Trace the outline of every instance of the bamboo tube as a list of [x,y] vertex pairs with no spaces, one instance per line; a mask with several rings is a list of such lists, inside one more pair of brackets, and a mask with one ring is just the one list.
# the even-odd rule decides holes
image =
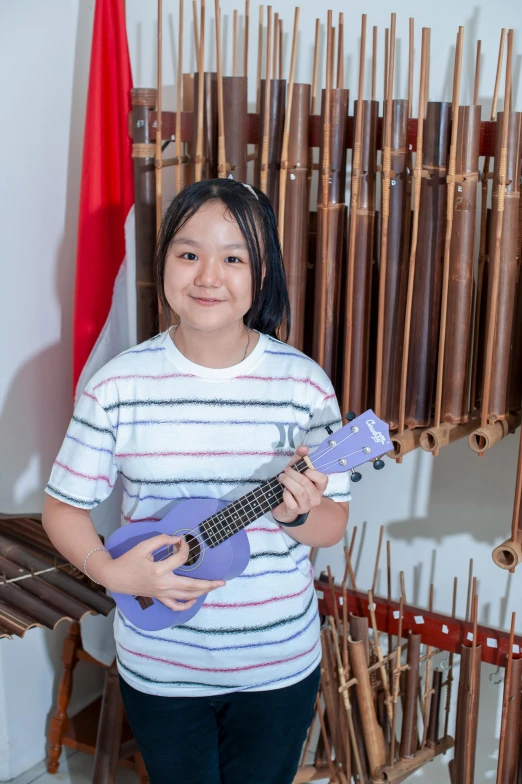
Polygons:
[[244,36],[244,55],[243,72],[243,76],[248,77],[248,63],[249,41],[249,32],[250,10],[250,0],[245,0],[245,13]]
[[389,53],[389,28],[385,28],[384,54],[384,84],[383,93],[386,97],[388,94],[388,75]]
[[[408,163],[411,153],[408,149],[408,102],[404,100],[392,100],[392,129],[390,147],[390,167],[394,177],[390,182],[389,219],[388,218],[386,273],[384,285],[384,314],[382,364],[381,418],[388,422],[391,429],[398,427],[398,415],[400,384],[400,374],[403,346],[399,337],[403,334],[404,324],[407,275],[408,224],[411,216],[411,179],[408,173]],[[386,118],[387,107],[385,103],[384,114]]]
[[155,174],[156,196],[156,233],[158,234],[161,226],[162,218],[162,0],[158,0],[157,8],[158,16],[157,41],[157,116],[156,133],[155,156]]
[[[473,352],[471,382],[470,403],[471,411],[477,406],[478,388],[477,380],[479,357],[479,339],[481,319],[481,309],[484,272],[487,255],[486,234],[487,223],[488,179],[490,168],[490,157],[486,155],[481,183],[481,204],[480,235],[475,313],[475,322],[473,344]],[[495,122],[497,114],[497,105],[501,74],[506,31],[502,29],[501,34],[491,114],[490,120]]]
[[410,632],[408,643],[408,656],[407,661],[409,668],[406,672],[406,686],[401,735],[400,754],[401,759],[410,759],[415,756],[417,745],[417,696],[419,672],[419,661],[420,655],[421,635],[417,635]]
[[373,596],[372,590],[368,594],[370,613],[375,644],[375,648],[380,668],[381,677],[385,696],[385,705],[390,727],[391,727],[393,719],[392,704],[388,680],[388,673],[383,658],[379,637],[374,607]]
[[375,593],[377,580],[378,570],[382,545],[384,531],[384,527],[382,524],[380,527],[378,544],[375,562],[372,584],[372,593]]
[[279,37],[280,28],[279,27],[279,14],[276,12],[274,15],[273,40],[273,55],[272,74],[272,78],[275,79],[277,78],[278,69],[278,65]]
[[419,444],[423,450],[435,454],[440,449],[463,438],[467,437],[476,430],[479,420],[477,416],[461,424],[451,424],[444,422],[438,428],[432,427],[428,428],[421,433]]
[[367,616],[357,616],[350,612],[350,636],[353,641],[363,643],[367,666],[370,662],[369,627]]
[[[430,706],[430,697],[433,693],[430,689],[431,661],[431,653],[432,649],[430,645],[428,645],[426,651],[425,683],[423,712],[423,731],[422,740],[419,746],[422,748],[426,745],[428,737],[428,726]],[[429,610],[431,614],[433,611],[433,582],[430,586],[429,597]]]
[[[377,71],[377,40],[378,30],[377,26],[373,26],[372,58],[372,72],[371,95],[371,100],[374,101],[376,100],[376,93]],[[386,63],[385,66],[386,69]]]
[[287,281],[291,312],[291,329],[287,339],[289,344],[303,351],[304,342],[306,293],[308,269],[309,235],[308,237],[309,199],[309,142],[310,84],[295,84],[292,94],[292,114],[289,135],[288,160],[288,170],[281,173],[281,181],[284,175],[289,181],[285,201],[285,213],[284,222],[289,230],[284,232],[283,257]]
[[280,17],[279,22],[279,79],[283,79],[284,62],[283,53],[283,44],[284,40],[283,33],[283,21]]
[[199,63],[199,42],[198,21],[197,4],[196,0],[192,0],[193,18],[194,39],[195,49],[197,64]]
[[443,380],[446,345],[446,334],[451,245],[454,213],[457,143],[459,124],[459,110],[464,28],[459,26],[457,39],[454,74],[451,133],[447,181],[446,224],[440,318],[439,345],[436,387],[434,426],[439,427],[441,419]]
[[[491,380],[497,311],[498,305],[498,294],[500,270],[500,259],[503,225],[503,217],[506,188],[507,147],[509,124],[509,116],[508,112],[503,112],[501,132],[501,145],[499,165],[498,197],[497,208],[498,215],[494,240],[493,263],[491,290],[491,304],[488,321],[485,362],[484,367],[484,380],[482,401],[481,424],[483,428],[488,424],[488,417],[490,398]],[[508,43],[506,72],[505,105],[509,106],[510,95],[511,91],[513,32],[511,29],[508,33]]]
[[370,775],[374,776],[379,767],[385,765],[385,751],[383,734],[376,718],[371,686],[363,643],[350,640],[349,645],[350,658],[354,676],[357,680],[356,690],[361,716],[366,747],[369,759],[370,769]]
[[343,89],[344,85],[344,14],[340,11],[339,17],[338,40],[337,72],[337,89]]
[[258,36],[258,50],[257,71],[256,86],[257,84],[256,101],[256,111],[259,115],[260,109],[260,104],[262,61],[263,39],[263,16],[264,6],[260,4],[259,9]]
[[441,754],[444,754],[454,746],[454,740],[450,737],[446,735],[437,745],[433,747],[428,746],[418,752],[414,758],[409,760],[400,760],[395,762],[393,766],[388,765],[380,769],[378,773],[378,781],[386,782],[386,784],[402,784],[405,780],[410,778],[413,773]]
[[437,745],[439,741],[439,717],[441,700],[442,684],[442,671],[439,669],[434,669],[433,678],[430,710],[429,717],[429,722],[427,730],[427,743],[429,747],[433,747]]
[[519,530],[514,538],[512,537],[501,544],[494,548],[492,555],[493,560],[498,567],[511,571],[516,568],[522,561],[522,531]]
[[[476,213],[481,106],[459,108],[458,133],[456,148],[456,175],[454,184],[448,183],[448,195],[452,188],[455,201],[452,224],[452,236],[450,242],[448,280],[442,283],[447,285],[447,312],[446,323],[452,326],[451,332],[445,332],[445,352],[441,386],[438,390],[440,395],[441,419],[451,424],[467,422],[469,415],[468,397],[470,357],[470,345],[472,334],[474,271],[474,249],[476,229]],[[473,431],[466,427],[466,434]]]
[[[353,327],[352,323],[353,315],[353,286],[355,271],[356,212],[357,212],[361,163],[361,152],[363,111],[358,111],[355,120],[355,131],[353,147],[352,166],[351,201],[349,238],[348,267],[346,294],[347,300],[345,328],[345,354],[343,386],[343,410],[350,410],[349,401],[349,395],[351,376],[352,335]],[[362,14],[361,27],[361,44],[359,70],[358,99],[362,104],[364,83],[364,67],[366,44],[366,14]]]
[[422,34],[421,69],[419,92],[419,111],[417,135],[417,147],[413,182],[414,188],[414,209],[408,282],[404,335],[399,410],[399,435],[404,433],[406,399],[410,333],[413,292],[415,277],[415,264],[417,245],[422,167],[424,111],[427,49],[428,30],[423,27]]
[[272,42],[272,7],[268,5],[267,10],[268,16],[267,25],[266,71],[264,105],[261,161],[260,180],[260,185],[261,189],[266,195],[268,187],[268,167],[269,145],[270,102],[271,74]]
[[468,441],[470,448],[478,454],[482,454],[500,441],[508,434],[514,432],[520,423],[520,412],[517,414],[511,414],[505,419],[496,421],[489,424],[484,427],[480,427],[470,434]]
[[314,47],[313,69],[312,74],[312,87],[311,98],[312,102],[311,107],[311,114],[316,114],[317,106],[317,92],[318,74],[319,52],[320,23],[320,19],[316,19]]
[[475,71],[474,87],[473,100],[473,105],[477,105],[479,100],[479,91],[480,75],[481,53],[481,40],[477,40],[476,60]]
[[238,75],[238,15],[238,10],[234,8],[233,15],[233,77]]
[[413,77],[414,55],[414,18],[409,18],[409,53],[408,76],[408,116],[411,117],[413,108]]
[[[351,709],[348,696],[348,691],[343,664],[340,651],[339,644],[338,635],[334,626],[333,618],[329,615],[329,621],[337,664],[339,683],[339,690],[343,696],[345,712],[338,711],[338,719],[341,725],[340,729],[342,734],[341,745],[344,758],[342,761],[342,767],[348,781],[351,779],[351,749],[349,723],[349,716],[351,716]],[[336,749],[336,756],[340,754],[341,749]],[[346,630],[343,628],[343,637],[346,637]]]
[[[520,710],[520,664],[514,666],[518,672],[518,681],[513,676],[513,646],[514,642],[516,613],[512,612],[511,624],[503,698],[499,750],[499,756],[497,770],[497,784],[511,784],[515,781],[518,764],[518,745]],[[512,720],[508,723],[508,716]],[[522,662],[519,658],[518,662]]]
[[292,115],[294,82],[298,31],[300,8],[295,7],[291,60],[288,88],[288,103],[284,123],[281,165],[279,204],[279,209],[278,226],[281,246],[283,246],[284,240],[284,220],[286,200],[288,157],[289,137]]
[[[220,11],[219,0],[215,0],[216,36],[217,81],[218,127],[218,178],[225,178],[227,173],[226,152],[224,122],[223,93],[222,57],[221,50],[221,15]],[[235,10],[234,49],[234,59],[236,55],[235,51],[236,45],[237,29],[237,13]],[[234,60],[234,77],[236,74],[236,64]]]
[[381,189],[382,196],[381,217],[381,240],[379,280],[378,317],[377,352],[375,386],[375,411],[379,418],[382,412],[382,401],[383,365],[385,306],[388,247],[388,229],[390,206],[391,170],[391,148],[394,74],[395,54],[396,15],[392,12],[390,28],[390,51],[387,83],[388,89],[385,110]]
[[399,611],[398,628],[396,651],[396,659],[394,675],[392,698],[392,711],[391,744],[389,759],[389,764],[393,765],[395,761],[395,746],[396,742],[395,731],[397,716],[397,705],[399,692],[401,664],[402,630],[404,606],[405,601],[403,593],[400,599]]
[[198,182],[202,179],[203,155],[204,117],[204,52],[205,30],[205,4],[206,0],[201,0],[200,19],[200,43],[198,53],[198,93],[197,116],[197,135],[196,150],[195,173],[195,181]]
[[184,0],[179,0],[179,26],[178,49],[177,78],[176,122],[175,154],[177,161],[175,168],[175,183],[176,195],[182,190],[182,166],[181,159],[182,151],[181,128],[182,89],[183,81],[182,71],[183,67],[183,4]]
[[[448,664],[448,673],[446,681],[447,687],[446,693],[445,714],[444,736],[448,736],[450,710],[451,706],[452,688],[454,678],[453,675],[453,663],[454,655],[452,651],[449,655]],[[457,594],[458,580],[456,576],[454,580],[452,606],[452,618],[456,618],[456,610]]]
[[412,430],[407,430],[400,434],[395,434],[390,436],[393,446],[393,450],[386,453],[388,457],[395,459],[399,461],[407,454],[415,450],[420,445],[420,441],[424,432],[423,428],[416,428]]

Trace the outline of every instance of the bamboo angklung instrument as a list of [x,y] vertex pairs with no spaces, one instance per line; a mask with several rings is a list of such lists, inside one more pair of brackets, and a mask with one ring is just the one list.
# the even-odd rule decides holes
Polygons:
[[[342,388],[342,408],[346,411],[351,409],[354,370],[353,349],[356,336],[354,324],[354,294],[356,277],[355,270],[355,262],[357,215],[362,164],[361,157],[363,121],[363,111],[355,112],[355,128],[353,145],[349,229],[348,248],[348,261],[346,287],[344,293],[346,306],[345,319],[343,379]],[[363,101],[365,56],[366,46],[366,27],[367,19],[366,14],[362,14],[361,31],[361,43],[359,67],[358,99],[360,104]],[[360,411],[365,410],[361,406]],[[370,293],[368,290],[368,301]]]
[[178,57],[176,79],[177,77],[176,94],[176,115],[175,148],[175,191],[177,195],[183,187],[182,150],[181,127],[182,96],[183,76],[183,14],[184,0],[179,0],[179,25],[178,48]]
[[415,165],[413,173],[413,183],[414,203],[408,272],[408,279],[404,329],[399,402],[399,417],[398,434],[392,438],[395,456],[401,459],[402,455],[416,447],[415,432],[404,435],[409,361],[409,348],[411,335],[413,296],[416,272],[416,265],[417,243],[419,227],[419,210],[420,204],[423,161],[423,149],[426,82],[426,66],[428,47],[429,30],[423,27],[422,32],[421,67],[419,86],[419,101]]
[[[383,131],[383,144],[381,190],[382,203],[381,214],[381,236],[379,282],[376,372],[375,381],[375,412],[378,417],[382,417],[383,389],[384,341],[386,306],[386,280],[388,260],[389,219],[390,211],[390,195],[392,175],[391,160],[391,147],[392,125],[395,47],[396,15],[392,12],[390,30],[390,51],[389,64],[386,62],[387,84],[387,91],[386,100],[384,104]],[[376,38],[374,34],[374,51]],[[374,91],[372,88],[372,99]]]
[[306,285],[307,281],[309,197],[308,190],[309,140],[310,84],[294,84],[294,62],[297,43],[298,16],[296,12],[293,39],[288,107],[291,112],[288,128],[283,137],[282,170],[280,184],[284,191],[280,198],[280,213],[282,204],[284,208],[283,219],[279,221],[280,227],[285,225],[289,228],[282,236],[283,256],[292,316],[290,333],[287,337],[289,343],[299,349],[303,350]]
[[226,177],[227,167],[225,147],[224,114],[223,87],[222,60],[221,55],[221,16],[219,4],[219,0],[215,0],[215,19],[216,41],[217,79],[217,104],[218,126],[218,163],[217,174],[220,179]]
[[473,784],[475,763],[480,690],[480,676],[481,646],[476,644],[476,632],[477,598],[474,591],[472,613],[474,628],[472,645],[462,645],[457,707],[455,742],[455,752],[453,764],[455,784]]
[[300,8],[296,6],[294,17],[294,22],[291,59],[290,71],[288,89],[288,97],[287,106],[284,118],[284,122],[281,159],[281,170],[279,186],[279,201],[278,224],[280,241],[282,246],[284,242],[285,215],[287,180],[286,172],[288,168],[288,161],[289,139],[293,107],[293,95],[298,31]]
[[520,756],[520,726],[522,658],[513,659],[513,650],[516,613],[512,613],[509,647],[504,685],[499,751],[496,784],[515,784]]
[[435,669],[433,673],[432,690],[428,727],[427,730],[427,742],[428,746],[432,747],[436,746],[439,741],[439,723],[442,687],[442,678],[443,674],[440,669]]
[[194,178],[197,183],[202,179],[203,166],[204,132],[204,62],[205,0],[201,0],[200,21],[200,34],[197,50],[198,72],[194,79],[194,106],[197,106],[197,127],[195,168]]
[[[504,207],[501,213],[498,208],[501,170],[501,149],[502,139],[497,135],[493,188],[488,281],[491,281],[491,289],[488,285],[488,314],[493,312],[492,298],[496,296],[496,305],[495,338],[493,346],[494,372],[490,382],[490,390],[487,417],[490,420],[506,419],[509,413],[508,406],[510,360],[515,303],[518,266],[518,231],[520,188],[520,156],[522,128],[522,114],[518,112],[509,112],[506,119],[507,129],[507,149],[505,167],[506,182]],[[491,261],[495,255],[494,241],[497,233],[497,224],[502,221],[500,251],[497,262],[499,269],[491,274]],[[499,126],[503,126],[505,113],[501,112],[499,116]],[[493,283],[498,273],[498,284],[493,291]]]
[[414,634],[410,633],[408,640],[408,649],[407,662],[409,669],[406,670],[405,683],[405,696],[403,710],[403,717],[401,734],[400,753],[401,759],[410,759],[414,757],[418,746],[417,707],[421,635]]
[[149,128],[149,119],[151,111],[156,107],[156,89],[134,88],[131,91],[133,141],[132,152],[134,175],[135,212],[136,270],[137,339],[141,343],[158,332],[158,312],[156,291],[153,275],[153,265],[156,243],[156,221],[155,160],[155,145],[150,141]]
[[155,174],[156,196],[156,233],[158,235],[162,220],[162,0],[158,0],[157,8],[158,16],[157,39],[157,109],[156,132],[155,157]]
[[248,164],[247,143],[248,104],[247,95],[247,75],[242,76],[230,76],[222,78],[224,127],[229,129],[225,139],[225,151],[226,169],[225,174],[221,175],[242,182],[247,182],[247,168]]
[[513,509],[511,537],[493,550],[492,557],[497,566],[508,570],[512,570],[522,562],[522,522],[521,518],[522,504],[522,428],[519,437],[519,448]]
[[315,316],[313,356],[335,384],[340,320],[339,315],[341,287],[341,274],[345,217],[346,156],[348,121],[348,91],[340,88],[333,88],[334,36],[330,25],[329,42],[327,49],[327,83],[322,95],[321,115],[324,120],[321,124],[320,164],[321,177],[318,190],[318,209],[317,246],[315,272]]
[[[476,216],[481,106],[458,107],[463,43],[460,27],[452,112],[453,117],[448,172],[447,213],[439,356],[434,427],[438,427],[441,419],[450,424],[465,422],[468,418],[468,384],[470,361],[469,352],[472,327],[474,251]],[[444,343],[443,354],[440,347]]]
[[[470,407],[472,411],[478,407],[478,399],[481,395],[481,382],[478,378],[479,368],[482,364],[483,355],[478,347],[483,343],[482,337],[484,320],[482,316],[485,310],[485,297],[483,297],[485,268],[487,256],[487,234],[489,230],[488,209],[488,187],[491,157],[486,155],[481,180],[481,202],[480,233],[475,311],[471,384],[470,401]],[[499,51],[490,120],[495,122],[497,113],[497,103],[501,77],[503,54],[505,42],[506,31],[503,27],[501,33]]]
[[416,265],[409,352],[408,385],[406,400],[406,424],[411,428],[430,426],[435,383],[444,245],[444,228],[446,204],[446,164],[450,124],[450,103],[428,102],[427,107],[423,153],[423,169],[429,176],[421,178],[420,193],[418,240],[415,257],[420,261]]
[[[501,262],[502,254],[504,218],[507,185],[508,147],[510,127],[510,113],[504,110],[497,129],[498,144],[495,151],[495,172],[493,190],[492,226],[490,240],[488,284],[488,305],[485,356],[483,376],[483,389],[481,405],[481,427],[485,427],[490,419],[490,408],[502,406],[502,401],[498,399],[499,388],[495,385],[496,400],[491,400],[493,358],[496,349],[502,351],[504,341],[496,339],[498,328],[498,317],[500,294]],[[513,30],[508,31],[508,47],[506,69],[505,106],[509,108],[511,91]],[[520,158],[520,147],[515,154]]]
[[386,759],[384,740],[382,730],[377,721],[373,699],[370,679],[363,641],[349,640],[349,653],[354,677],[357,679],[356,689],[367,753],[369,758],[370,776],[375,776],[378,769],[385,765]]

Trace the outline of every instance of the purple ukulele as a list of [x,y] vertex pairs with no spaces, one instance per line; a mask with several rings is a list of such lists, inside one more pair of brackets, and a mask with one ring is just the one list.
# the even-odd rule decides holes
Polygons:
[[[189,559],[173,572],[178,575],[210,580],[222,579],[227,581],[241,574],[249,563],[250,549],[245,527],[281,503],[284,489],[277,477],[272,477],[234,502],[216,500],[186,500],[181,502],[167,514],[160,523],[133,523],[120,528],[109,537],[106,545],[113,558],[121,556],[140,542],[160,534],[167,534],[184,537],[189,546]],[[370,409],[328,437],[308,456],[295,463],[293,468],[301,473],[312,467],[326,474],[352,471],[352,481],[358,481],[361,477],[353,468],[373,459],[376,470],[385,466],[380,457],[391,448],[388,425],[377,418]],[[122,613],[137,627],[144,630],[155,631],[181,624],[193,618],[206,599],[207,594],[200,596],[189,610],[174,612],[157,599],[114,592],[113,597]],[[155,562],[167,558],[175,552],[173,544],[159,548],[154,554]]]

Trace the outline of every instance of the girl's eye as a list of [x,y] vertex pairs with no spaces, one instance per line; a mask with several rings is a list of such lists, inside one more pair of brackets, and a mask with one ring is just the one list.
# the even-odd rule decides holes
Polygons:
[[189,252],[185,252],[187,253],[182,254],[182,258],[187,258],[187,260],[192,261],[196,260],[197,258],[197,256],[193,253]]
[[237,262],[241,262],[241,259],[237,258],[239,257],[232,256],[228,256],[230,257],[226,257],[225,261],[228,262],[236,263]]

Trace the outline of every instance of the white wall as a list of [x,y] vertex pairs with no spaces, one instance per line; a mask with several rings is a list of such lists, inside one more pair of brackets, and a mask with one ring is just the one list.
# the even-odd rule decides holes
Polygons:
[[[0,70],[5,76],[3,86],[1,224],[2,287],[0,291],[1,374],[0,379],[0,512],[41,510],[42,492],[71,413],[71,328],[77,212],[93,0],[0,0]],[[351,518],[366,533],[358,565],[359,584],[369,587],[379,524],[386,524],[386,537],[392,540],[394,588],[398,590],[398,571],[405,570],[408,599],[426,605],[429,582],[435,582],[435,610],[449,611],[453,576],[460,577],[459,614],[464,613],[468,560],[472,557],[479,580],[480,622],[506,628],[511,610],[520,608],[522,570],[510,577],[492,564],[490,550],[509,532],[519,436],[509,438],[483,459],[473,456],[464,442],[449,447],[435,460],[424,454],[409,455],[402,466],[389,465],[380,475],[366,468],[363,482],[355,487]],[[383,0],[365,2],[369,32],[374,23],[380,27],[379,74],[382,70],[382,30],[389,22],[389,11],[398,12],[399,57],[396,96],[405,95],[408,16],[416,17],[418,58],[421,25],[432,26],[431,100],[450,100],[452,59],[457,26],[464,23],[466,35],[462,95],[468,102],[472,89],[475,38],[482,38],[483,63],[480,94],[485,118],[489,115],[501,25],[514,27],[520,39],[519,0],[488,1],[479,6],[467,0],[420,4],[403,0],[391,6]],[[0,640],[0,781],[14,776],[44,757],[48,715],[53,705],[64,627],[54,634],[34,629],[22,640]],[[155,86],[156,3],[152,0],[126,0],[128,33],[135,86]],[[490,668],[484,667],[482,708],[476,781],[494,780],[500,692],[486,681]],[[174,108],[175,64],[177,60],[177,1],[164,0],[164,76],[166,108]],[[345,11],[346,68],[352,97],[356,88],[360,12],[337,0],[330,4],[335,13]],[[310,81],[316,2],[302,0],[297,80]],[[87,668],[79,674],[74,705],[82,704],[99,685],[98,675]],[[257,39],[257,8],[252,4],[250,43],[250,101],[254,101]],[[185,70],[193,66],[191,4],[185,1]],[[330,562],[338,576],[343,566],[340,547],[319,554],[318,569]],[[274,10],[283,11],[287,68],[293,8],[287,1]],[[435,764],[424,774],[423,781],[449,781],[444,766]],[[515,59],[514,105],[520,109],[520,54]],[[230,28],[223,43],[230,73],[232,51]],[[230,27],[234,3],[225,0],[222,13]],[[207,67],[213,67],[214,43],[209,41]]]

